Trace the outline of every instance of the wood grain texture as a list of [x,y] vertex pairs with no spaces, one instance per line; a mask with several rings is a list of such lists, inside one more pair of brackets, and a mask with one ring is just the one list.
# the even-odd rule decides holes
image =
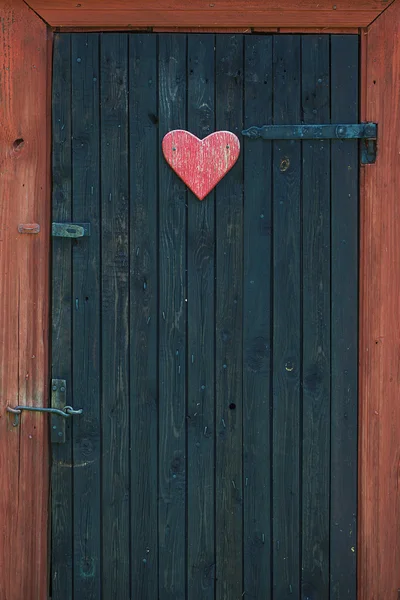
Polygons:
[[[52,219],[56,222],[67,222],[72,220],[72,192],[71,94],[72,90],[71,71],[71,36],[67,34],[54,37],[53,68],[57,73],[57,77],[53,78],[52,103]],[[69,419],[66,424],[66,441],[62,444],[54,444],[52,451],[51,482],[51,505],[52,515],[51,538],[51,592],[52,600],[63,600],[64,595],[73,598],[73,498],[71,493],[73,477],[72,462],[72,424]],[[52,377],[67,380],[67,404],[72,404],[71,394],[72,370],[72,306],[71,298],[72,278],[72,265],[71,240],[54,237],[52,245],[52,313],[51,326],[52,342],[51,347]]]
[[376,165],[362,169],[360,308],[360,409],[359,550],[359,600],[379,600],[383,598],[397,598],[400,587],[400,433],[399,308],[400,286],[399,270],[400,240],[399,230],[400,208],[398,193],[400,186],[400,148],[399,144],[400,118],[399,102],[400,58],[400,5],[398,1],[371,26],[362,48],[366,55],[366,77],[363,87],[363,116],[379,123],[378,157]]
[[[187,471],[186,444],[187,356],[186,350],[187,338],[187,287],[186,262],[187,196],[186,187],[170,169],[160,151],[159,160],[159,320],[159,480],[159,597],[163,600],[184,600],[186,596],[186,475]],[[159,145],[168,130],[186,127],[186,56],[187,44],[186,35],[172,34],[159,34],[158,72],[159,90]]]
[[353,0],[349,2],[342,0],[335,2],[328,0],[295,0],[286,4],[283,0],[272,0],[266,8],[264,0],[249,0],[245,4],[239,0],[216,0],[212,2],[205,0],[193,0],[188,7],[183,7],[181,0],[152,0],[146,3],[135,1],[128,8],[125,0],[84,0],[78,4],[75,0],[29,0],[29,5],[49,24],[56,27],[73,26],[95,26],[118,27],[147,26],[164,27],[168,26],[193,27],[201,26],[208,27],[297,27],[323,27],[328,24],[333,27],[360,27],[367,26],[390,4],[390,0]]
[[[272,580],[271,573],[271,465],[272,457],[271,434],[271,409],[272,333],[271,329],[272,305],[271,299],[272,281],[272,142],[261,140],[248,140],[243,141],[244,179],[245,194],[243,228],[244,243],[243,320],[243,467],[244,489],[243,524],[244,532],[244,587],[245,597],[260,599],[270,597]],[[272,123],[273,80],[272,76],[273,36],[250,36],[244,38],[245,51],[244,76],[244,128],[257,123]]]
[[[48,421],[43,415],[25,414],[18,428],[13,428],[5,412],[6,405],[23,404],[41,406],[48,404],[48,392],[49,225],[50,217],[50,142],[48,58],[49,49],[45,24],[19,0],[8,1],[0,0],[0,96],[1,100],[0,123],[0,427],[0,473],[1,481],[0,508],[1,531],[0,536],[0,597],[5,600],[17,600],[21,598],[47,598],[48,449],[47,444]],[[22,235],[17,232],[19,223],[39,223],[42,231],[37,235]]]
[[[358,335],[353,323],[357,323],[358,303],[358,250],[359,180],[355,175],[359,170],[358,142],[349,140],[332,140],[331,145],[331,361],[331,485],[330,508],[330,559],[331,563],[330,584],[331,598],[343,600],[353,600],[356,596],[357,534],[357,459],[358,413]],[[359,79],[357,75],[359,60],[359,36],[331,36],[331,122],[358,122]]]
[[187,27],[178,27],[171,26],[167,27],[151,27],[152,32],[160,32],[201,33],[229,33],[251,33],[251,29],[247,27],[242,27],[232,28],[222,27],[218,28],[214,27],[203,27],[199,26]]
[[167,133],[162,142],[163,153],[166,160],[175,172],[196,196],[199,200],[203,200],[234,165],[238,158],[240,151],[240,142],[236,135],[227,131],[216,131],[201,140],[190,132],[182,130],[175,130]]
[[117,600],[126,600],[130,593],[130,533],[129,529],[130,497],[129,451],[130,443],[129,416],[130,412],[129,391],[130,387],[129,372],[130,359],[129,350],[129,211],[128,122],[128,44],[127,34],[109,34],[103,35],[100,44],[100,65],[101,187],[101,258],[102,262],[101,283],[102,338],[101,365],[102,381],[101,422],[102,490],[101,516],[102,520],[102,596]]
[[[211,192],[205,203],[199,203],[189,192],[188,197],[188,230],[187,234],[188,280],[188,371],[187,439],[188,535],[187,550],[187,600],[215,600],[215,524],[214,513],[216,484],[214,475],[215,457],[215,331],[214,327],[215,311],[215,193]],[[201,138],[210,134],[215,128],[215,35],[188,35],[187,81],[188,85],[188,129]]]
[[172,25],[163,27],[137,26],[121,26],[117,27],[99,26],[88,26],[85,27],[73,26],[63,27],[55,27],[53,31],[66,33],[71,32],[79,32],[84,33],[88,32],[125,31],[129,31],[135,33],[143,31],[149,33],[215,33],[227,34],[238,33],[246,34],[259,33],[297,33],[312,34],[316,33],[321,34],[357,34],[361,32],[361,27],[334,27],[329,25],[317,27],[307,27],[306,25],[302,27],[207,27],[203,26],[181,27],[177,27]]
[[[300,215],[301,185],[301,148],[299,142],[287,141],[275,141],[273,145],[273,370],[272,484],[273,488],[272,501],[273,574],[273,600],[294,596],[300,597],[301,542],[300,501],[300,479],[301,459],[300,455],[301,381],[301,239]],[[283,36],[274,36],[274,68],[273,72],[274,106],[274,124],[300,123],[301,91],[300,82],[301,60],[301,36],[294,35],[287,38]]]
[[[330,142],[326,140],[303,141],[302,150],[302,348],[302,489],[301,514],[302,528],[302,563],[301,586],[303,598],[329,598],[329,542],[330,524],[329,517],[330,495],[330,315],[331,308],[330,280]],[[302,68],[302,122],[307,124],[330,123],[330,37],[317,35],[302,36],[301,46]]]
[[315,34],[359,34],[359,27],[332,27],[329,23],[325,26],[317,27],[313,28],[303,27],[284,27],[278,28],[278,33],[292,33]]
[[154,175],[158,168],[159,144],[156,120],[158,106],[157,89],[157,37],[149,34],[129,35],[130,149],[130,261],[130,369],[131,491],[131,552],[132,598],[158,598],[158,356],[157,341],[158,327],[158,235],[158,200],[157,179]]
[[[74,221],[91,223],[91,235],[69,243],[72,251],[72,317],[72,339],[74,344],[72,358],[72,378],[67,384],[67,389],[72,386],[72,400],[74,407],[83,408],[85,417],[73,420],[73,481],[74,509],[73,514],[74,598],[83,597],[92,600],[99,600],[101,585],[101,520],[100,501],[101,491],[100,472],[101,468],[100,431],[100,386],[101,378],[100,355],[100,281],[101,277],[100,254],[100,162],[99,105],[100,100],[99,81],[99,35],[95,34],[71,35],[71,68],[72,90],[71,105],[72,161],[72,213]],[[57,363],[53,363],[53,369],[57,372]]]
[[224,34],[240,33],[244,34],[261,33],[280,33],[329,34],[357,34],[361,32],[361,27],[336,27],[328,25],[317,27],[308,27],[305,25],[302,27],[243,27],[207,27],[203,26],[179,27],[171,25],[162,27],[146,26],[141,27],[132,25],[115,27],[111,26],[88,26],[82,27],[76,26],[56,27],[52,30],[56,33],[61,32],[65,33],[72,32],[79,32],[84,33],[89,32],[126,31],[136,33],[141,31],[149,33],[217,33]]
[[[242,453],[243,383],[242,358],[243,325],[243,160],[240,156],[235,169],[222,180],[216,190],[216,308],[215,321],[216,349],[215,362],[216,384],[215,393],[216,437],[216,458],[215,462],[216,494],[215,510],[216,520],[216,598],[220,599],[241,597],[243,590],[243,528],[242,524],[243,486]],[[243,36],[233,35],[216,37],[216,128],[229,130],[238,135],[243,125]]]
[[[54,216],[61,219],[77,218],[92,221],[92,237],[76,241],[54,240],[54,369],[73,379],[74,402],[85,403],[81,421],[72,423],[74,473],[71,477],[55,463],[54,552],[53,598],[63,600],[63,593],[98,600],[102,588],[107,596],[195,600],[207,598],[286,598],[303,596],[328,595],[329,580],[338,600],[355,589],[354,552],[350,563],[347,535],[328,539],[336,524],[347,524],[355,489],[355,472],[346,467],[355,460],[355,445],[341,442],[354,425],[355,401],[349,425],[342,410],[347,341],[356,337],[356,256],[343,247],[342,229],[356,242],[356,206],[350,205],[352,220],[343,224],[349,189],[357,189],[357,169],[348,170],[348,156],[342,148],[336,161],[335,250],[335,322],[346,321],[346,338],[336,345],[336,365],[329,358],[330,171],[326,142],[244,140],[242,156],[204,202],[198,202],[165,162],[160,142],[170,128],[187,128],[201,138],[220,128],[240,132],[243,125],[329,119],[329,37],[216,35],[90,34],[57,34],[54,94]],[[340,39],[335,81],[347,82],[340,70],[349,49]],[[329,411],[328,366],[335,366],[333,386],[336,391],[335,410]],[[348,77],[357,79],[357,55],[345,70]],[[329,417],[337,445],[330,446],[335,463],[329,461]],[[329,484],[334,488],[336,504],[328,515]],[[72,451],[65,445],[65,471]],[[98,413],[102,383],[101,421]],[[99,371],[100,329],[102,362]],[[355,379],[354,350],[351,377]]]

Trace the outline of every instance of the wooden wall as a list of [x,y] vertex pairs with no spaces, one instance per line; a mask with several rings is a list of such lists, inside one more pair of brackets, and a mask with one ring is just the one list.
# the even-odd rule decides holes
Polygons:
[[[47,399],[49,236],[49,126],[47,114],[49,82],[47,26],[20,0],[0,1],[0,291],[0,569],[0,596],[2,600],[47,599],[47,538],[48,490],[47,416],[23,414],[21,426],[14,428],[6,411],[6,405],[44,405]],[[31,222],[40,223],[40,234],[18,234],[18,224]]]

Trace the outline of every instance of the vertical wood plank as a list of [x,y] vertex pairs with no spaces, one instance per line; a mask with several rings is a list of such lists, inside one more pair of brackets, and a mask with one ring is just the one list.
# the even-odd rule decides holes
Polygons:
[[358,590],[360,600],[378,600],[382,598],[396,598],[400,585],[400,462],[399,441],[400,437],[399,312],[400,281],[399,276],[400,238],[399,232],[400,212],[398,193],[400,186],[400,165],[399,142],[400,121],[399,98],[400,64],[400,4],[396,2],[370,26],[364,48],[367,52],[366,78],[363,82],[363,117],[379,123],[378,157],[375,165],[362,168],[363,191],[360,203],[360,334],[359,451],[360,455],[359,504],[360,508],[359,531],[359,563]]
[[[302,349],[303,355],[302,378],[302,590],[303,597],[329,597],[330,439],[330,142],[326,140],[303,142],[302,157],[302,324]],[[330,121],[330,57],[329,36],[309,35],[302,37],[302,99],[303,121],[307,123],[326,123]]]
[[157,345],[158,323],[158,238],[158,195],[157,182],[158,158],[157,37],[150,34],[134,34],[129,36],[130,171],[130,327],[131,342],[130,363],[131,380],[130,393],[131,410],[130,419],[131,441],[131,516],[132,598],[158,598],[158,380],[158,354]]
[[[243,162],[241,156],[230,173],[221,181],[216,190],[216,395],[216,464],[215,468],[216,482],[216,599],[240,598],[243,592],[243,505],[242,466],[242,365],[243,271]],[[216,129],[227,130],[239,134],[243,125],[243,35],[228,35],[216,37]]]
[[[71,34],[57,34],[54,39],[53,68],[57,76],[53,78],[52,139],[52,219],[57,222],[69,222],[72,218],[72,189],[71,106]],[[63,600],[65,596],[73,599],[73,498],[71,421],[66,421],[66,444],[54,444],[52,448],[51,491],[52,524],[51,533],[51,596],[53,600]],[[71,307],[72,279],[71,240],[53,238],[52,250],[52,377],[67,380],[68,401],[72,403],[72,312]]]
[[[30,597],[47,598],[47,540],[49,459],[48,452],[48,422],[41,414],[24,415],[18,428],[12,428],[12,420],[6,413],[6,406],[21,404],[44,406],[48,401],[49,276],[50,258],[49,228],[50,216],[50,110],[49,49],[46,25],[20,0],[0,0],[0,96],[1,100],[0,121],[0,405],[0,479],[1,483],[0,506],[1,523],[0,556],[0,597],[11,600]],[[40,223],[41,233],[36,235],[18,235],[18,224],[33,222]]]
[[[271,268],[272,254],[271,239],[272,223],[272,174],[271,170],[272,144],[264,140],[243,140],[245,202],[244,207],[244,243],[243,392],[244,516],[244,589],[246,596],[259,600],[265,600],[271,596],[271,472],[270,406],[271,362],[271,301],[272,291]],[[257,124],[268,124],[272,122],[272,97],[273,91],[272,68],[272,36],[245,36],[245,67],[244,128]]]
[[[168,166],[163,157],[160,157],[159,186],[159,314],[160,327],[159,335],[159,600],[184,600],[186,596],[186,395],[187,316],[186,239],[187,216],[185,187]],[[186,35],[172,34],[161,34],[159,38],[159,145],[169,129],[186,128],[186,54],[187,46]]]
[[[358,306],[358,143],[353,140],[331,142],[331,294],[331,370],[332,378],[331,401],[331,493],[330,516],[330,590],[331,598],[351,600],[356,599],[357,526],[357,458],[358,376],[357,372],[358,354],[357,332]],[[358,83],[359,41],[358,36],[333,35],[331,39],[331,120],[338,123],[358,122]]]
[[[278,141],[273,143],[273,347],[273,566],[273,599],[280,600],[291,594],[295,597],[300,597],[300,419],[301,402],[300,381],[301,370],[300,281],[301,270],[300,259],[300,209],[301,153],[299,141]],[[300,122],[300,35],[274,37],[274,124],[286,124]]]
[[101,213],[102,218],[101,237],[101,251],[102,271],[101,276],[102,344],[102,395],[101,418],[102,486],[101,508],[102,520],[102,595],[113,600],[126,600],[130,595],[130,543],[129,520],[130,507],[129,422],[130,409],[129,396],[129,203],[128,158],[128,42],[126,34],[103,34],[100,41],[101,81]]
[[[214,473],[215,445],[214,400],[214,377],[215,359],[214,355],[215,333],[214,279],[215,271],[215,193],[211,192],[203,202],[199,202],[189,191],[188,198],[188,389],[188,545],[188,600],[214,600],[215,560],[215,536],[214,521],[215,485]],[[215,130],[215,89],[214,56],[215,35],[188,35],[188,130],[200,138],[204,138]]]
[[100,473],[101,463],[100,440],[100,279],[101,275],[100,252],[100,200],[99,63],[99,34],[73,34],[71,42],[72,91],[72,175],[72,217],[75,222],[90,222],[92,236],[72,241],[73,290],[71,299],[73,327],[72,331],[73,347],[72,363],[73,407],[83,409],[83,416],[74,419],[73,425],[74,573],[74,597],[99,600],[101,591],[101,525],[100,502],[101,490]]

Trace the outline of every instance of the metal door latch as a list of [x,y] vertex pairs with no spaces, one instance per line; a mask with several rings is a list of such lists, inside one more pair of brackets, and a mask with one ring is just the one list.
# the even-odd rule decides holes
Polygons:
[[19,424],[18,417],[23,411],[50,413],[56,414],[65,418],[68,418],[69,416],[82,414],[82,409],[76,410],[69,406],[65,406],[61,411],[61,409],[42,407],[36,407],[23,405],[19,405],[15,407],[7,407],[7,411],[11,413],[17,415],[13,426],[17,426]]
[[243,135],[252,139],[261,138],[267,140],[318,140],[329,139],[336,140],[357,139],[361,140],[361,146],[360,151],[362,164],[370,164],[375,162],[376,158],[377,124],[370,122],[355,124],[307,124],[285,125],[276,125],[252,126],[242,132]]
[[19,415],[24,411],[47,413],[52,414],[51,425],[51,441],[54,443],[61,443],[65,442],[65,420],[70,417],[76,415],[82,415],[83,409],[74,409],[72,406],[66,405],[66,380],[52,380],[51,407],[39,407],[20,405],[13,407],[7,407],[7,412],[11,413],[15,415],[13,426],[16,427],[19,425]]
[[72,223],[68,222],[64,223],[60,223],[52,222],[52,237],[73,238],[77,238],[90,236],[90,223]]

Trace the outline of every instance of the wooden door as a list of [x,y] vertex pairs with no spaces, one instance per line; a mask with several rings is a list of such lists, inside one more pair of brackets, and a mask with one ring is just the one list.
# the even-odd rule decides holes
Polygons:
[[[358,36],[348,35],[263,35],[66,33],[55,36],[53,98],[53,221],[91,222],[91,235],[77,240],[53,239],[53,328],[52,377],[67,380],[68,403],[85,412],[68,420],[66,442],[52,445],[52,600],[125,600],[356,599],[358,188],[358,145],[356,141],[268,141],[245,139],[240,132],[250,125],[358,122]],[[231,130],[241,139],[241,153],[237,164],[201,203],[166,164],[160,148],[164,134],[180,127],[202,138],[216,130]]]

